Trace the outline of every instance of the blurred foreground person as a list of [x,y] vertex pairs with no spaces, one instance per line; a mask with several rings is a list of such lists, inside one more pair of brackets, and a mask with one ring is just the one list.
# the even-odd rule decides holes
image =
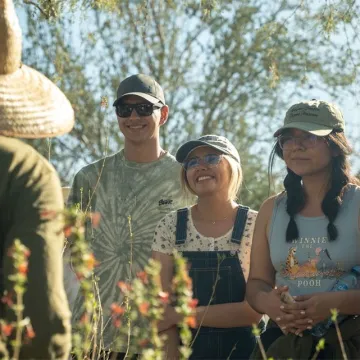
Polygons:
[[[27,282],[23,300],[24,309],[23,318],[29,317],[34,333],[23,331],[32,339],[26,342],[24,338],[19,358],[46,359],[67,359],[71,345],[70,313],[64,289],[62,275],[62,254],[63,244],[62,225],[59,219],[44,219],[43,212],[63,210],[63,203],[60,182],[54,168],[36,151],[28,145],[11,137],[30,138],[51,137],[69,132],[73,128],[74,116],[71,105],[61,91],[49,80],[41,74],[21,63],[21,32],[15,12],[12,0],[0,0],[0,183],[0,292],[5,295],[0,307],[0,317],[7,325],[16,319],[10,299],[16,304],[13,283],[8,278],[14,271],[14,260],[8,253],[17,238],[30,250],[28,261],[20,271],[27,274]],[[9,341],[15,336],[15,329],[8,325],[7,342],[0,342],[0,352],[1,358],[13,357]]]

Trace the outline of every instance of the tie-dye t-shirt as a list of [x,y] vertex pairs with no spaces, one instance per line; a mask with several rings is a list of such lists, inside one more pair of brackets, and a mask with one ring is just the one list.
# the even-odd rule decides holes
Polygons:
[[352,184],[346,191],[338,214],[334,223],[338,231],[338,236],[336,240],[330,241],[327,231],[328,220],[325,216],[317,217],[306,217],[296,214],[295,219],[299,232],[299,237],[288,244],[285,239],[286,229],[289,221],[289,217],[286,211],[286,195],[282,194],[276,199],[270,231],[270,249],[271,259],[276,272],[276,285],[289,285],[289,292],[293,295],[300,295],[318,292],[330,291],[338,278],[346,272],[350,271],[352,267],[360,264],[360,239],[359,224],[360,188]]
[[[121,302],[122,300],[117,284],[120,280],[125,281],[130,278],[130,263],[132,247],[132,272],[133,276],[142,269],[151,256],[151,247],[156,225],[168,212],[182,207],[186,204],[181,190],[180,179],[180,166],[172,155],[166,154],[158,160],[150,163],[138,163],[126,161],[123,150],[118,153],[84,167],[75,177],[69,198],[68,204],[81,204],[83,210],[90,204],[89,211],[101,213],[100,225],[96,228],[86,227],[86,236],[90,243],[95,257],[99,262],[94,274],[98,277],[98,284],[104,316],[104,341],[107,348],[114,346],[113,340],[115,331],[110,318],[110,307],[113,302]],[[83,301],[79,294],[74,304],[73,317],[73,322],[78,322]],[[129,227],[129,215],[133,234],[131,242]],[[114,347],[118,351],[124,350]]]

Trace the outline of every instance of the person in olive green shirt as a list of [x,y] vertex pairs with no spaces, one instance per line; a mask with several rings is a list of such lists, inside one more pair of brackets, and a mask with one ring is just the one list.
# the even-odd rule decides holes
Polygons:
[[[71,105],[62,92],[47,78],[35,70],[21,63],[21,32],[12,0],[0,0],[0,232],[0,298],[4,294],[16,304],[14,293],[14,283],[8,277],[14,273],[15,267],[14,258],[8,253],[17,239],[30,250],[27,267],[22,270],[27,276],[23,301],[23,318],[29,318],[35,335],[28,342],[24,333],[19,358],[24,359],[67,359],[71,348],[71,337],[70,314],[63,283],[62,253],[64,239],[60,217],[45,218],[43,213],[63,211],[63,201],[60,182],[55,170],[46,159],[30,146],[12,137],[27,138],[51,137],[69,132],[74,124],[74,113]],[[0,320],[7,325],[8,337],[4,337],[4,328],[1,326],[0,358],[13,358],[12,340],[15,334],[16,317],[11,304],[2,301],[0,305]]]
[[[60,211],[63,207],[63,201],[59,179],[53,167],[38,153],[30,146],[18,140],[0,136],[0,202],[0,238],[3,288],[11,291],[12,285],[7,276],[13,272],[13,259],[7,255],[7,251],[13,244],[15,239],[19,239],[31,251],[27,276],[28,280],[24,297],[25,312],[23,317],[29,317],[33,328],[35,332],[35,336],[29,344],[22,346],[21,358],[52,359],[65,359],[70,351],[70,314],[64,289],[62,275],[62,262],[61,255],[63,247],[62,225],[59,219],[42,219],[42,212],[51,211]],[[13,311],[3,304],[0,310],[0,317],[8,322],[15,319]]]

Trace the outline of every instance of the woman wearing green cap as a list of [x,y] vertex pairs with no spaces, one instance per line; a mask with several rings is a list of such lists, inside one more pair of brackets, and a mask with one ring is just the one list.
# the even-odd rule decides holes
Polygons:
[[[197,196],[198,200],[194,206],[170,213],[160,221],[156,229],[153,246],[153,257],[162,263],[161,276],[163,289],[169,292],[173,271],[173,261],[172,254],[174,249],[180,251],[190,264],[190,275],[192,279],[194,298],[199,300],[194,316],[198,327],[193,330],[193,342],[191,359],[248,359],[255,345],[255,339],[249,326],[260,321],[260,317],[245,301],[245,291],[248,274],[253,228],[257,213],[249,208],[239,205],[235,200],[241,184],[242,174],[239,154],[229,140],[221,136],[207,135],[196,140],[190,141],[181,146],[177,152],[176,159],[183,165],[181,179],[185,189]],[[166,310],[165,321],[160,325],[161,329],[175,328],[180,319],[170,305]],[[169,354],[169,358],[174,358]]]
[[[344,121],[340,110],[334,105],[324,101],[311,100],[293,105],[286,114],[284,125],[274,134],[276,141],[270,159],[270,170],[276,155],[285,162],[287,173],[284,182],[285,191],[266,200],[260,209],[255,228],[249,280],[247,284],[247,298],[251,306],[259,312],[267,314],[270,318],[268,328],[261,337],[267,355],[276,358],[311,359],[320,338],[324,337],[326,346],[317,358],[338,359],[342,357],[336,330],[331,321],[331,309],[337,309],[345,348],[350,358],[360,358],[360,306],[359,275],[357,271],[360,260],[360,236],[359,223],[360,192],[359,181],[350,174],[349,156],[352,151],[344,134]],[[256,350],[251,358],[261,358],[260,352]]]

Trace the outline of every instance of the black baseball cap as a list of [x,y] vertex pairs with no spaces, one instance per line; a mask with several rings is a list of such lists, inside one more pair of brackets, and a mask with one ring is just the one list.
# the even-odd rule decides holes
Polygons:
[[153,104],[159,103],[160,102],[165,105],[165,99],[163,90],[159,84],[151,77],[147,75],[143,74],[137,74],[129,77],[123,80],[120,84],[117,90],[117,98],[113,105],[116,106],[121,100],[124,96],[131,95],[135,95],[141,97],[146,100]]

